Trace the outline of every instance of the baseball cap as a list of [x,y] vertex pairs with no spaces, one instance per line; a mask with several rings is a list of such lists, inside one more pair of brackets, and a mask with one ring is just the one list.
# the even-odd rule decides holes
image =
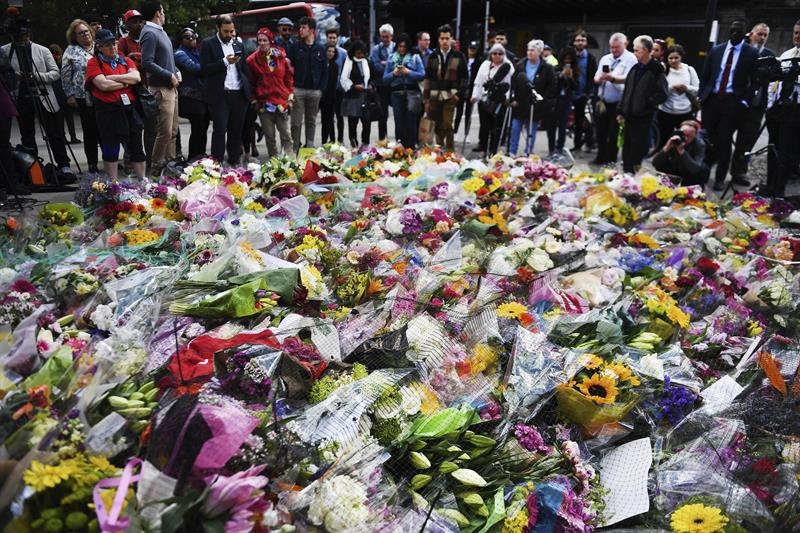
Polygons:
[[105,45],[116,40],[115,35],[109,30],[104,28],[97,32],[95,39],[98,45]]
[[284,25],[293,27],[294,25],[292,21],[287,17],[281,17],[283,18],[279,19],[277,24],[278,26],[282,26]]
[[139,18],[143,19],[144,18],[142,14],[138,11],[134,9],[133,9],[126,11],[123,16],[123,22],[126,23],[131,19],[134,18]]
[[468,46],[468,48],[476,48],[476,50],[479,46],[477,41],[471,41]]

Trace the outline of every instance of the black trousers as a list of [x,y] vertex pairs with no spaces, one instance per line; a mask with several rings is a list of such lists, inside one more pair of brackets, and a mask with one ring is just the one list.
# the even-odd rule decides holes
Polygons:
[[634,173],[641,164],[643,159],[646,157],[649,145],[649,128],[653,118],[649,115],[642,117],[637,117],[627,118],[624,125],[623,156],[623,172]]
[[747,174],[748,164],[744,154],[752,149],[758,139],[761,129],[764,112],[760,107],[751,107],[744,110],[741,115],[737,132],[735,146],[731,162],[730,172],[733,177],[737,177],[744,178]]
[[190,123],[191,131],[188,148],[187,159],[192,160],[206,154],[207,146],[207,135],[210,119],[208,113],[196,114],[189,115],[188,119]]
[[37,144],[36,139],[37,115],[41,114],[42,121],[56,164],[60,167],[70,166],[70,159],[67,154],[63,128],[63,117],[61,109],[55,113],[50,113],[44,110],[36,98],[20,98],[17,103],[19,115],[18,120],[22,144],[27,147],[36,148]]
[[778,197],[785,197],[785,187],[800,162],[800,104],[787,104],[780,106],[778,117],[778,172],[772,182],[768,182],[767,190],[770,195]]
[[242,135],[245,117],[249,104],[243,90],[231,91],[226,90],[222,101],[210,104],[209,109],[213,126],[211,155],[219,161],[224,161],[224,156],[227,148],[227,163],[234,165],[239,164],[243,148]]
[[334,125],[334,121],[336,109],[336,97],[329,98],[323,97],[320,102],[321,124],[321,143],[334,142],[336,139]]
[[0,169],[0,189],[10,190],[16,187],[19,183],[19,178],[15,167],[10,145],[10,139],[12,122],[11,117],[0,116],[0,165],[3,169]]
[[371,122],[367,119],[356,117],[348,117],[348,132],[350,141],[353,147],[358,146],[357,126],[360,120],[362,125],[361,142],[364,145],[369,144],[370,136]]
[[344,134],[344,117],[341,108],[343,96],[343,90],[337,90],[336,95],[334,107],[335,114],[336,120],[337,134],[337,140],[339,144],[343,144]]
[[[573,150],[579,150],[586,141],[588,143],[591,137],[591,133],[589,130],[589,124],[584,119],[586,107],[589,97],[583,96],[572,102],[574,110],[575,130]],[[599,123],[599,118],[595,120]]]
[[[99,140],[95,115],[94,107],[87,106],[85,99],[78,99],[78,112],[83,132],[83,143],[84,151],[87,161],[87,163],[90,167],[98,165],[98,149]],[[71,109],[65,109],[64,112],[70,115]]]
[[[596,116],[598,152],[597,150],[597,162],[602,164],[616,162],[618,153],[617,139],[619,132],[619,125],[617,121],[617,111],[618,103],[606,103],[606,113],[601,116]],[[579,111],[576,105],[575,111],[576,117],[576,121],[583,116],[583,112],[579,115]],[[576,141],[576,148],[579,147]]]
[[[492,112],[479,102],[478,104],[479,127],[478,142],[478,146],[481,151],[487,151],[489,148],[489,141],[490,135],[495,125]],[[491,154],[496,152],[498,143],[496,139],[494,145],[494,150],[488,152]]]
[[720,183],[724,182],[729,170],[731,157],[733,136],[739,126],[740,118],[744,107],[731,95],[721,97],[713,93],[705,101],[702,108],[703,126],[708,132],[713,146],[708,161],[710,166],[716,162],[715,182]]
[[390,104],[391,87],[387,85],[381,85],[376,88],[380,99],[381,107],[383,111],[383,117],[378,121],[379,139],[381,141],[386,139],[388,135],[387,125],[389,104]]

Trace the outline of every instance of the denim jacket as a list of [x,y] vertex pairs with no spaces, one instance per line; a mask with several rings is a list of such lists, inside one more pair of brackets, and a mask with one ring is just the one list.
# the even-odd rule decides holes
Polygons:
[[[419,55],[415,53],[408,53],[401,57],[396,51],[390,55],[387,61],[386,69],[383,75],[383,83],[394,87],[398,87],[415,85],[425,77],[425,68]],[[410,70],[409,74],[401,76],[394,76],[393,72],[396,67],[401,65],[406,67]]]

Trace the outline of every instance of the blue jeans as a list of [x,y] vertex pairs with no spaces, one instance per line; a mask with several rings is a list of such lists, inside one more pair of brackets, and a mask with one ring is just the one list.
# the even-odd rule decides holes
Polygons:
[[391,105],[393,109],[395,124],[395,133],[397,138],[405,148],[415,148],[417,144],[418,132],[418,114],[409,112],[406,99],[403,91],[393,91],[391,94]]
[[[528,130],[529,119],[524,119],[512,118],[509,155],[515,155],[518,153],[519,141],[523,127]],[[528,155],[533,152],[536,135],[539,121],[534,119],[527,137],[524,154]]]

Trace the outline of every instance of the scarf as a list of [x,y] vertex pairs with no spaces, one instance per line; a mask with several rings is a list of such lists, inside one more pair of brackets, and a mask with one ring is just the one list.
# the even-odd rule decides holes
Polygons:
[[124,58],[118,55],[110,59],[101,52],[100,51],[97,55],[99,60],[111,66],[112,69],[116,69],[119,64],[123,65],[127,67],[128,65]]

